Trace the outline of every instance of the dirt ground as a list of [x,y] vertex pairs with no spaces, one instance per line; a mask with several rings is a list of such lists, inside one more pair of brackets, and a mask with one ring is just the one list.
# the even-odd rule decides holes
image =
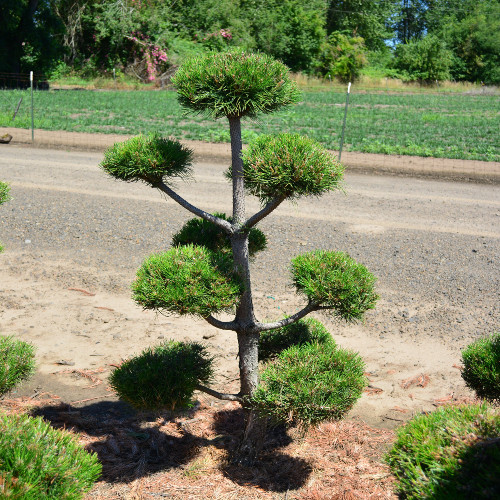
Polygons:
[[[319,241],[338,238],[332,245],[352,244],[353,257],[358,252],[380,278],[380,301],[376,311],[369,312],[364,324],[344,325],[319,315],[341,346],[359,351],[365,360],[369,386],[344,423],[326,425],[306,438],[298,436],[292,444],[286,437],[270,437],[269,451],[258,470],[242,472],[219,467],[227,447],[218,445],[221,435],[234,440],[242,421],[235,405],[222,404],[200,393],[198,411],[174,418],[146,415],[140,419],[116,398],[108,386],[107,376],[122,360],[164,339],[203,340],[217,357],[216,389],[238,392],[235,336],[230,332],[217,331],[201,320],[160,315],[140,308],[131,300],[129,286],[143,257],[169,242],[154,230],[155,225],[170,235],[186,217],[174,204],[155,196],[148,187],[116,183],[102,176],[96,165],[102,155],[18,147],[12,143],[0,158],[0,178],[11,184],[14,200],[2,207],[1,239],[7,249],[0,257],[0,331],[37,345],[37,375],[1,401],[0,406],[14,412],[29,406],[59,425],[75,429],[105,464],[105,476],[88,498],[394,498],[392,480],[380,458],[393,437],[392,430],[417,413],[472,396],[460,377],[460,349],[478,334],[488,332],[498,313],[498,275],[492,265],[498,252],[499,187],[417,180],[421,194],[404,191],[407,179],[352,176],[352,205],[338,205],[328,199],[320,209],[306,203],[300,211],[292,205],[281,208],[273,223],[263,227],[275,247],[255,271],[255,302],[259,317],[271,319],[295,312],[303,302],[285,286],[269,291],[284,282],[281,260],[295,249],[310,250]],[[227,145],[194,144],[198,158],[211,159],[196,172],[205,183],[189,187],[190,201],[217,211],[229,201],[220,194],[222,181],[213,180],[227,159]],[[483,259],[476,277],[461,260],[464,253]],[[171,451],[170,462],[155,458],[162,446]],[[405,263],[399,271],[394,269],[403,254]],[[420,217],[415,217],[415,205],[420,205]],[[168,208],[169,222],[165,223],[164,208]],[[433,290],[435,280],[446,280]],[[419,256],[412,254],[411,241]],[[453,272],[442,272],[448,264]]]

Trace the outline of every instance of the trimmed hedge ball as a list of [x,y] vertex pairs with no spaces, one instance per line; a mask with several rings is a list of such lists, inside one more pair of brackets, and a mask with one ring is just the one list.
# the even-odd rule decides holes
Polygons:
[[333,344],[310,343],[300,346],[293,346],[285,350],[273,361],[266,366],[261,375],[261,384],[248,402],[249,406],[276,422],[307,428],[328,420],[339,420],[350,410],[361,395],[366,383],[364,372],[364,363],[358,353],[339,348]]
[[500,490],[500,417],[498,412],[485,404],[442,407],[433,412],[415,417],[398,430],[396,442],[386,457],[387,462],[398,481],[398,490],[403,498],[418,500],[425,499],[441,500],[450,499],[496,499]]
[[148,135],[140,135],[114,145],[105,151],[103,160],[100,165],[105,172],[117,179],[130,182],[141,181],[154,185],[163,180],[168,183],[168,178],[185,178],[190,176],[193,157],[193,151],[183,146],[177,141],[162,137],[158,134],[153,133]]
[[464,367],[462,371],[462,376],[468,387],[475,391],[478,397],[492,401],[500,401],[500,332],[489,337],[478,339],[467,347],[462,353],[462,360]]
[[12,498],[16,499],[75,500],[82,498],[100,476],[102,468],[96,454],[87,452],[77,441],[75,436],[66,431],[55,429],[40,417],[32,418],[26,415],[8,415],[0,412],[0,497],[7,499]]
[[261,113],[271,113],[283,107],[298,102],[300,94],[295,83],[290,77],[288,67],[265,54],[254,54],[239,50],[229,52],[211,53],[184,61],[172,79],[177,91],[179,103],[185,108],[212,118],[231,117],[254,117]]
[[296,257],[292,260],[291,267],[292,280],[298,292],[304,295],[313,303],[330,308],[333,315],[348,321],[360,320],[366,311],[375,307],[375,303],[379,298],[374,289],[376,278],[367,269],[364,265],[358,263],[347,254],[342,252],[316,250]]
[[173,248],[163,253],[153,255],[146,259],[137,272],[137,277],[132,286],[134,300],[147,309],[156,309],[183,315],[187,314],[207,317],[213,313],[229,310],[238,303],[243,289],[240,279],[233,272],[232,260],[221,253],[214,253],[201,246],[187,245]]
[[319,321],[313,318],[306,318],[286,326],[271,330],[261,332],[259,343],[259,360],[264,361],[277,356],[284,350],[292,346],[298,346],[315,342],[319,344],[331,344],[335,345],[335,342],[327,328]]
[[31,376],[35,371],[35,347],[28,343],[18,340],[10,336],[5,337],[0,337],[0,396],[12,390],[17,384]]
[[110,384],[120,398],[138,409],[155,410],[173,410],[188,407],[191,403],[193,393],[199,384],[207,384],[213,377],[213,357],[208,354],[206,347],[196,342],[188,343],[178,342],[170,340],[163,343],[158,346],[144,350],[141,354],[126,361],[118,368],[113,371],[109,378]]
[[0,181],[0,205],[6,202],[10,199],[9,193],[10,189],[10,186],[4,182]]

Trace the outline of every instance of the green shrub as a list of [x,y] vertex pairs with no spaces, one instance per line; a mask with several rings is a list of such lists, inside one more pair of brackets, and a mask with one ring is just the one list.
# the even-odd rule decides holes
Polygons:
[[101,467],[95,454],[87,453],[70,432],[54,429],[41,418],[32,418],[26,415],[9,415],[0,413],[0,497],[7,499],[46,500],[79,499],[90,489],[101,473]]
[[129,403],[136,408],[151,410],[163,409],[172,410],[189,406],[194,391],[198,385],[207,383],[212,379],[213,371],[212,367],[213,359],[208,353],[204,346],[196,342],[188,343],[172,341],[167,341],[158,346],[145,350],[139,355],[125,362],[111,374],[109,379],[111,387],[116,391],[120,398]]
[[186,245],[174,248],[161,254],[153,255],[146,259],[137,272],[137,278],[132,286],[134,299],[146,309],[157,309],[180,314],[198,315],[202,317],[207,317],[211,314],[230,309],[238,303],[242,289],[241,281],[233,273],[232,260],[221,253],[214,253],[201,246]]
[[465,381],[467,386],[476,392],[477,396],[492,401],[500,401],[500,333],[496,333],[490,337],[478,339],[467,347],[462,353],[462,360],[464,367],[462,371],[462,376]]
[[404,498],[419,500],[424,499],[442,500],[449,499],[496,499],[500,490],[500,415],[485,404],[441,407],[434,412],[416,417],[397,431],[397,439],[386,459],[398,481],[399,491]]
[[[343,166],[337,162],[333,155],[317,142],[309,138],[295,134],[284,133],[275,135],[262,135],[252,142],[242,155],[244,166],[245,187],[250,194],[259,198],[264,204],[276,198],[281,197],[295,199],[305,196],[319,196],[324,193],[339,188],[343,175]],[[231,167],[226,173],[227,178],[232,178]]]
[[154,185],[168,177],[184,178],[190,176],[193,152],[176,141],[161,137],[157,134],[153,133],[146,136],[141,135],[133,137],[126,141],[115,144],[105,152],[104,159],[100,166],[105,172],[119,180],[133,182],[141,180]]
[[20,382],[26,379],[34,373],[35,369],[35,347],[32,345],[9,336],[7,337],[0,337],[0,396],[10,391]]
[[245,116],[254,117],[260,113],[270,113],[298,101],[300,95],[285,65],[264,54],[253,54],[238,50],[224,53],[211,53],[185,61],[171,80],[177,89],[178,99],[182,106],[196,113],[206,114],[214,119],[228,116]]
[[330,333],[321,322],[313,318],[306,318],[286,326],[279,328],[261,332],[259,343],[259,360],[263,361],[275,357],[285,350],[292,346],[300,346],[308,343],[329,344],[335,345],[335,342]]
[[298,292],[304,294],[311,302],[332,308],[331,313],[347,321],[359,320],[367,310],[374,308],[378,296],[373,289],[376,279],[367,269],[343,252],[323,251],[318,250],[295,257],[292,261],[292,278]]
[[359,399],[366,384],[364,373],[364,363],[359,354],[336,347],[334,343],[320,344],[316,342],[299,346],[293,346],[285,350],[273,361],[266,366],[261,375],[262,382],[248,404],[262,414],[270,417],[273,421],[296,425],[306,428],[326,420],[340,419]]
[[[187,221],[181,229],[173,237],[172,246],[184,246],[190,244],[202,246],[213,252],[220,252],[228,255],[232,255],[231,243],[226,233],[220,228],[211,222],[200,218],[194,218]],[[254,256],[256,253],[265,249],[267,245],[267,239],[263,232],[254,227],[249,230],[248,247],[250,257]],[[232,222],[232,217],[228,217],[222,213],[214,213],[214,215],[222,219]]]
[[4,203],[10,199],[9,193],[10,189],[9,185],[5,183],[0,181],[0,204]]

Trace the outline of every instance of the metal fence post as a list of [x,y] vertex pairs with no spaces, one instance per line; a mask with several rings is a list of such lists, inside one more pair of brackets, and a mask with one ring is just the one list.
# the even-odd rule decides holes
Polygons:
[[30,72],[30,77],[31,97],[31,122],[32,140],[32,144],[34,141],[34,106],[33,85],[33,71]]

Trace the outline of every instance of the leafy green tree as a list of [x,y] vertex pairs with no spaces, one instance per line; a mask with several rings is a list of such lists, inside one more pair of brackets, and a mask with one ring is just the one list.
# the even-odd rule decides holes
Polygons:
[[444,42],[434,35],[428,35],[420,39],[412,40],[405,44],[400,44],[396,47],[395,54],[394,67],[400,72],[400,76],[405,80],[427,82],[431,82],[445,80],[450,77],[450,69],[452,62],[452,53],[446,46]]
[[344,82],[352,82],[359,78],[361,70],[367,63],[367,53],[363,38],[359,37],[351,37],[339,32],[334,32],[328,37],[328,41],[322,44],[318,58],[318,63],[317,67],[319,72],[322,76],[330,75],[339,79]]
[[[223,400],[239,401],[246,409],[246,426],[241,444],[233,458],[237,463],[251,463],[256,457],[263,443],[266,419],[260,415],[277,414],[282,400],[259,392],[259,400],[255,399],[259,385],[259,338],[261,332],[284,327],[300,320],[312,311],[324,311],[347,321],[359,320],[366,310],[373,308],[378,297],[374,291],[375,278],[360,264],[341,252],[313,252],[297,257],[292,263],[291,274],[298,293],[305,298],[305,306],[294,315],[272,322],[261,322],[255,317],[249,263],[251,230],[283,202],[339,189],[344,168],[321,146],[313,140],[294,134],[283,134],[260,137],[242,153],[241,121],[278,110],[297,102],[299,94],[284,65],[263,54],[259,55],[238,51],[211,54],[184,62],[174,78],[180,104],[188,110],[216,119],[228,119],[231,139],[232,164],[226,175],[232,182],[233,208],[231,219],[212,214],[192,205],[172,189],[170,180],[190,174],[191,153],[177,142],[153,136],[133,139],[115,146],[106,152],[101,167],[113,177],[127,181],[143,181],[167,195],[196,216],[214,225],[227,241],[211,247],[200,246],[196,237],[191,245],[186,240],[186,232],[175,240],[185,243],[147,259],[139,270],[133,287],[135,300],[146,308],[199,316],[216,328],[236,332],[239,346],[240,390],[238,394],[222,394],[204,385],[210,374],[204,367],[197,380],[189,382],[186,392],[196,388]],[[307,363],[301,365],[301,380],[308,372],[308,381],[300,391],[290,385],[286,405],[307,405],[307,393],[317,369],[324,373],[322,380],[330,380],[329,369],[339,368],[337,379],[352,374],[343,390],[358,395],[338,409],[332,394],[316,393],[309,403],[310,411],[297,412],[297,420],[303,415],[315,422],[328,418],[337,418],[347,410],[360,395],[364,379],[360,363],[351,356],[337,353],[332,342],[326,355],[307,371]],[[249,218],[246,214],[245,203],[246,193],[259,198],[263,207]],[[202,351],[198,346],[189,349],[190,363],[199,367],[207,366],[197,353]],[[174,343],[153,355],[168,358],[179,347]],[[303,345],[303,356],[310,357],[328,344],[320,346]],[[163,391],[163,406],[175,407],[178,398],[168,398]],[[217,318],[218,312],[234,312],[234,319],[228,321]],[[283,363],[290,364],[300,353],[294,352]],[[313,409],[323,408],[320,416]],[[269,384],[269,391],[274,392],[274,384]],[[169,362],[161,365],[166,367],[174,365]],[[338,358],[340,364],[331,363]],[[231,254],[226,251],[229,243]]]

